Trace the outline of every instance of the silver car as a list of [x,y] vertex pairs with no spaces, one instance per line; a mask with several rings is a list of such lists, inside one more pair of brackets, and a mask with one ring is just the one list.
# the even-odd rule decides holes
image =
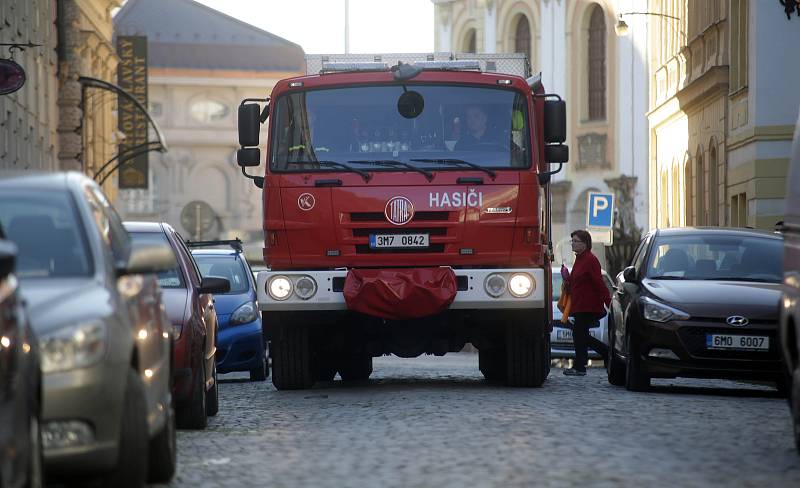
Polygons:
[[39,338],[43,379],[42,439],[46,474],[55,477],[99,477],[103,486],[142,487],[147,479],[164,482],[170,480],[175,470],[175,427],[170,385],[170,325],[162,305],[157,281],[151,273],[176,265],[169,247],[157,245],[134,246],[113,208],[95,182],[76,172],[0,178],[0,223],[8,239],[15,242],[19,250],[17,273],[22,294],[28,305],[31,323]]
[[[572,335],[572,330],[558,326],[561,322],[563,316],[561,311],[557,308],[557,303],[560,297],[562,282],[563,282],[559,267],[552,267],[553,289],[553,301],[552,305],[553,313],[553,329],[551,333],[551,359],[558,359],[575,358],[574,345]],[[590,329],[590,334],[597,339],[608,345],[608,339],[607,316],[600,319],[600,326],[595,328]],[[614,287],[613,282],[605,270],[601,270],[603,280],[611,294]],[[589,348],[588,353],[588,359],[602,359],[601,355]]]

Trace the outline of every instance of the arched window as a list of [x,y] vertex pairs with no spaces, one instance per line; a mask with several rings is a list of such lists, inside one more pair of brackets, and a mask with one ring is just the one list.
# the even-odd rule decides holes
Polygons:
[[470,53],[476,53],[476,33],[475,29],[470,29],[467,34],[465,44],[465,52]]
[[696,212],[697,216],[696,221],[696,225],[703,226],[708,224],[705,201],[706,203],[707,190],[705,182],[707,168],[705,166],[702,148],[698,148],[696,155],[697,166],[696,185],[696,191],[697,195],[696,202]]
[[604,11],[599,5],[595,4],[591,9],[588,36],[588,110],[589,120],[604,120],[606,116],[606,25]]
[[706,224],[717,226],[719,223],[717,211],[718,207],[718,190],[717,175],[718,167],[716,145],[712,139],[709,149],[709,155],[707,167],[707,188],[708,195],[707,218]]
[[686,225],[692,225],[693,222],[697,222],[696,217],[693,219],[691,214],[694,209],[693,206],[691,182],[692,180],[692,163],[687,154],[684,163],[684,180],[685,184],[684,199],[685,219]]
[[532,64],[531,53],[531,35],[530,24],[527,17],[524,15],[520,15],[517,22],[515,33],[515,45],[514,52],[519,53],[524,53],[527,57],[530,63]]

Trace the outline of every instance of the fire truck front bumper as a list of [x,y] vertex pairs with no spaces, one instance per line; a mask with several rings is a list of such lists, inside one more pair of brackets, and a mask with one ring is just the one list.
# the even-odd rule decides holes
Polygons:
[[[545,299],[546,291],[545,275],[543,268],[513,269],[453,269],[457,279],[458,290],[450,309],[462,310],[521,309],[543,308],[551,303]],[[327,271],[260,271],[257,276],[258,302],[261,311],[348,310],[343,291],[348,269]]]

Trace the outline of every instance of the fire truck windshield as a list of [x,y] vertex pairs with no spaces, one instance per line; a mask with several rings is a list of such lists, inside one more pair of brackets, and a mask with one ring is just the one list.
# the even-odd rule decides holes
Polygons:
[[[512,90],[458,85],[435,85],[407,84],[386,86],[364,86],[301,91],[282,96],[274,104],[270,164],[273,171],[303,172],[308,171],[337,171],[335,166],[317,164],[321,161],[346,163],[356,161],[394,161],[394,164],[377,164],[369,171],[407,171],[409,164],[422,169],[463,170],[465,165],[442,164],[437,166],[436,161],[458,160],[490,169],[517,169],[530,167],[531,163],[527,102],[525,95]],[[420,94],[424,103],[421,113],[409,119],[398,111],[398,100],[403,93],[411,90]]]

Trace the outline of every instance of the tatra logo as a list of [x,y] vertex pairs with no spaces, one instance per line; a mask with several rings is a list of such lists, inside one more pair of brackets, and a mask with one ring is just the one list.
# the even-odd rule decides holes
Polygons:
[[300,209],[304,211],[309,211],[314,208],[315,204],[315,199],[313,195],[309,193],[304,193],[299,196],[297,203]]
[[490,207],[486,209],[486,213],[493,214],[509,214],[513,212],[512,207]]
[[412,202],[406,197],[397,196],[390,199],[387,203],[385,209],[385,215],[388,221],[393,224],[398,226],[407,224],[413,218],[414,212],[414,208]]
[[741,327],[745,326],[749,324],[749,320],[745,317],[741,316],[731,316],[726,319],[727,323],[732,326]]

